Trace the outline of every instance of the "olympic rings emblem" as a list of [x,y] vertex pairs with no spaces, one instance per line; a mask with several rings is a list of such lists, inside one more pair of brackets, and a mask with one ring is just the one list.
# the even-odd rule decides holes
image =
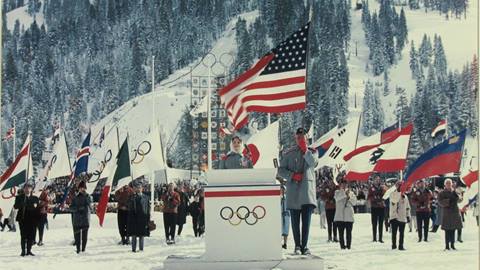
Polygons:
[[1,198],[4,199],[10,199],[16,196],[16,187],[14,186],[15,187],[11,187],[10,190],[10,196],[5,196],[3,192],[2,191]]
[[252,226],[256,224],[260,220],[264,218],[266,214],[266,210],[263,206],[257,205],[250,211],[249,207],[244,206],[240,206],[234,211],[231,207],[227,206],[223,207],[220,211],[220,217],[224,220],[228,221],[231,225],[236,226],[240,224],[243,220],[247,224]]
[[99,181],[102,173],[105,168],[107,163],[112,159],[112,152],[110,148],[105,154],[104,159],[104,160],[100,162],[100,167],[92,173],[92,178],[91,176],[87,183],[94,183]]
[[132,164],[138,164],[142,162],[144,160],[145,156],[149,154],[152,149],[151,143],[148,141],[144,141],[138,145],[137,149],[134,150],[134,156],[132,160],[131,161]]

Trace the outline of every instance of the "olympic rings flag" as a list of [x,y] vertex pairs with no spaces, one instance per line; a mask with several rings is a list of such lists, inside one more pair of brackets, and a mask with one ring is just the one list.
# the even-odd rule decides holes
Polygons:
[[158,128],[153,128],[150,132],[145,139],[142,140],[137,143],[133,143],[130,155],[133,177],[134,179],[141,176],[150,174],[155,171],[165,169],[165,164],[162,153],[163,150],[160,143],[160,134]]
[[117,132],[111,132],[106,135],[102,144],[101,148],[94,151],[93,156],[90,160],[95,160],[97,163],[96,169],[92,173],[92,177],[88,180],[87,185],[87,190],[93,193],[98,181],[105,178],[109,177],[112,172],[115,168],[115,158],[117,155],[119,150],[118,147],[119,142],[118,141]]

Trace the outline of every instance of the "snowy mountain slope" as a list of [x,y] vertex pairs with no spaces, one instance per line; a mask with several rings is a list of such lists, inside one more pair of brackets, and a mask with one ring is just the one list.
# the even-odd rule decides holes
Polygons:
[[[190,106],[190,87],[188,86],[191,76],[204,76],[208,75],[208,69],[201,63],[201,59],[198,59],[190,65],[182,69],[176,71],[167,78],[155,86],[155,92],[146,94],[133,99],[127,102],[97,123],[92,126],[92,137],[98,141],[98,136],[103,127],[105,127],[105,132],[115,132],[114,126],[118,126],[121,142],[128,132],[129,136],[129,144],[133,147],[139,144],[147,134],[149,129],[154,121],[159,121],[162,132],[165,136],[163,140],[165,144],[176,134],[175,129],[181,117],[183,111]],[[231,64],[236,51],[235,34],[235,24],[239,17],[236,17],[228,24],[224,33],[216,42],[212,48],[211,53],[216,55],[219,62],[221,57],[223,64]],[[92,156],[92,162],[89,169],[94,170],[98,163],[103,157],[104,153],[100,151],[95,152],[95,147]],[[253,11],[239,15],[249,23],[253,22],[258,15],[258,11]],[[216,64],[212,69],[212,76],[224,74],[225,71],[222,65]],[[153,102],[155,102],[155,117],[152,116],[153,110]],[[210,59],[206,59],[204,62],[209,64]]]
[[[415,82],[411,77],[411,73],[409,65],[410,42],[413,40],[417,49],[420,44],[424,33],[433,40],[434,34],[441,35],[449,69],[461,69],[466,62],[471,62],[476,51],[477,13],[478,5],[478,1],[470,1],[470,6],[467,11],[466,19],[459,20],[455,19],[446,20],[444,16],[438,14],[438,12],[430,11],[427,14],[423,9],[417,10],[411,10],[404,6],[408,29],[408,43],[402,51],[402,57],[396,65],[390,68],[389,74],[391,79],[390,85],[391,95],[382,98],[385,114],[385,126],[395,122],[394,112],[397,100],[394,89],[398,86],[406,89],[408,99],[415,93]],[[351,16],[352,23],[351,34],[349,67],[350,75],[350,98],[357,94],[357,106],[361,107],[364,88],[364,82],[368,80],[375,81],[383,83],[383,75],[374,77],[372,73],[365,70],[369,52],[366,42],[361,20],[361,10],[355,11],[352,7]],[[379,3],[376,1],[369,1],[370,12],[379,11]],[[358,56],[355,56],[355,44],[357,44]],[[401,7],[396,7],[398,13]]]
[[37,23],[39,27],[40,27],[45,24],[45,22],[43,12],[43,0],[40,0],[41,4],[40,11],[33,16],[30,15],[27,11],[27,3],[23,6],[10,11],[6,14],[7,20],[7,24],[6,26],[8,30],[13,31],[16,20],[19,20],[20,25],[20,29],[22,29],[22,26],[26,28],[27,28],[32,24],[35,19]]

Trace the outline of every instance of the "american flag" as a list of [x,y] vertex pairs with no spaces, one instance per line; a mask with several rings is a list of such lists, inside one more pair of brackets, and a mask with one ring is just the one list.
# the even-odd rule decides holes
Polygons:
[[13,128],[9,128],[6,133],[2,140],[5,141],[9,140],[9,139],[13,138],[13,137],[15,133],[15,128],[11,127]]
[[242,74],[236,79],[220,90],[219,94],[221,99],[221,103],[225,106],[228,116],[234,127],[237,130],[244,126],[248,121],[248,113],[253,111],[257,112],[272,113],[278,113],[287,112],[304,109],[305,105],[306,74],[308,43],[308,36],[310,23],[308,23],[298,30],[254,64],[253,67]]

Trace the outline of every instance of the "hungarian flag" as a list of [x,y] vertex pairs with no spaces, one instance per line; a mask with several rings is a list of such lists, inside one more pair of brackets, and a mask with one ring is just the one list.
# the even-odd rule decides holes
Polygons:
[[129,155],[128,146],[128,140],[127,137],[121,146],[116,158],[115,169],[111,171],[114,172],[108,177],[104,187],[103,187],[100,199],[97,208],[96,214],[98,217],[100,226],[103,226],[104,217],[105,215],[109,198],[112,188],[116,188],[117,189],[129,183],[131,179],[130,159]]
[[32,165],[30,161],[31,136],[29,134],[21,150],[18,154],[14,161],[6,171],[2,175],[0,179],[0,185],[1,187],[0,192],[11,188],[16,187],[24,183],[33,173]]
[[254,168],[275,168],[274,164],[274,160],[278,159],[279,147],[279,138],[278,134],[279,128],[279,121],[276,121],[258,132],[254,134],[247,140],[245,149],[243,151],[243,155],[250,155],[251,160]]
[[33,176],[33,171],[30,153],[31,149],[31,135],[28,135],[26,140],[21,150],[16,157],[14,161],[1,176],[0,181],[0,207],[3,211],[3,212],[8,214],[13,206],[14,200],[19,186],[26,182],[29,178]]
[[[404,128],[377,144],[368,144],[362,143],[363,146],[359,147],[343,157],[346,162],[347,172],[345,179],[351,181],[367,181],[373,172],[393,172],[402,170],[405,166],[407,153],[411,134],[414,126],[411,123]],[[381,132],[372,136],[373,137],[381,137]],[[370,137],[366,139],[369,142],[373,140]]]
[[433,138],[439,135],[440,134],[445,134],[447,127],[447,121],[445,120],[441,120],[436,127],[432,130],[431,137]]
[[307,47],[310,22],[299,29],[264,56],[249,69],[219,91],[219,96],[227,111],[228,116],[234,127],[237,130],[244,126],[248,121],[248,112],[281,113],[304,109],[306,102],[305,92],[306,86]]
[[344,155],[354,150],[355,149],[360,119],[359,117],[350,121],[344,127],[335,127],[324,135],[309,147],[317,150],[319,161],[316,169],[326,166],[334,168],[341,168],[345,162],[343,159]]
[[429,177],[444,174],[455,172],[459,172],[462,159],[463,148],[466,137],[466,130],[464,130],[457,135],[453,136],[432,148],[422,155],[408,167],[405,176],[404,182],[402,185],[402,191],[406,191],[415,181]]

